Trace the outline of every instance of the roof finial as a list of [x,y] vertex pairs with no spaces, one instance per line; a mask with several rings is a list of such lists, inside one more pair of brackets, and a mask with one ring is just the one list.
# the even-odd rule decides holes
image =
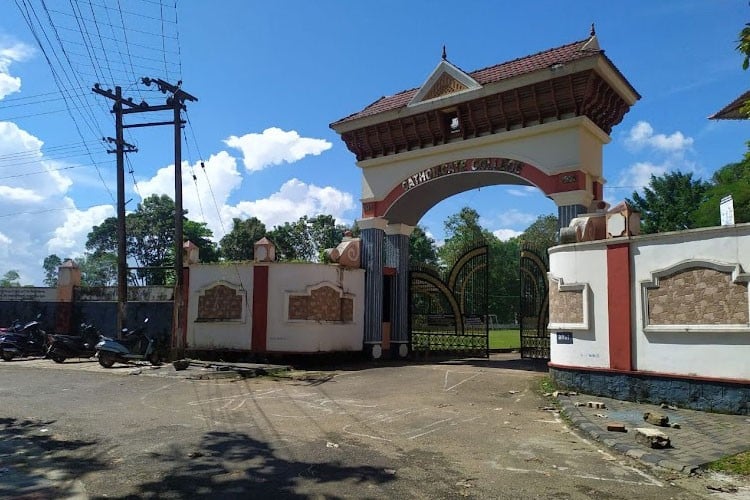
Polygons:
[[591,27],[590,36],[596,36],[595,25],[592,21]]
[[442,50],[442,58],[443,60],[447,60],[447,56],[446,47],[447,46],[443,45]]

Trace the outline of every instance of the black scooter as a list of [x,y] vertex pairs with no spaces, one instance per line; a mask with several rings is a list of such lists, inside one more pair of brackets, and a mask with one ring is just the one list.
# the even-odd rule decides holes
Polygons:
[[82,323],[80,327],[80,335],[49,334],[46,357],[57,363],[62,363],[69,358],[91,358],[95,353],[95,346],[99,339],[100,335],[98,330],[93,325]]
[[161,364],[161,357],[158,347],[158,342],[156,337],[151,337],[145,334],[145,327],[148,322],[148,318],[146,318],[143,325],[131,331],[126,328],[123,329],[121,338],[117,339],[101,336],[100,342],[96,344],[96,355],[101,366],[105,368],[111,368],[115,362],[125,363],[126,364],[135,361],[148,361],[155,366]]
[[[47,342],[46,333],[42,330],[39,321],[34,321],[24,324],[22,327],[18,326],[0,335],[0,357],[5,361],[11,361],[14,357],[43,356],[46,354]],[[36,317],[39,319],[41,315]]]

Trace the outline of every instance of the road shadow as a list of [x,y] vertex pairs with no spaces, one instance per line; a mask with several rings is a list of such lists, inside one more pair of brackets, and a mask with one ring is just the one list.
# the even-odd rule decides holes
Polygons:
[[49,434],[48,429],[55,421],[36,421],[11,418],[0,418],[0,498],[41,498],[66,498],[76,495],[74,480],[87,473],[107,469],[106,463],[100,457],[102,450],[97,448],[97,441],[63,440]]
[[[204,435],[196,451],[186,454],[178,450],[156,457],[169,468],[158,480],[138,485],[137,492],[118,498],[129,499],[156,498],[199,499],[236,499],[258,498],[291,499],[317,497],[334,499],[351,497],[351,487],[384,484],[395,480],[395,476],[383,469],[367,466],[350,466],[337,463],[294,461],[281,458],[266,444],[243,433],[233,432],[210,432]],[[312,493],[319,487],[326,490],[326,494]],[[332,489],[341,491],[340,495],[330,495]],[[335,488],[325,487],[334,484]]]

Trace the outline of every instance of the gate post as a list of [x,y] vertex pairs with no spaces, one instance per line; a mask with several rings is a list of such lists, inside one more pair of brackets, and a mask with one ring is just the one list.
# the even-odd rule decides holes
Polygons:
[[374,360],[380,358],[382,354],[383,286],[383,250],[384,232],[388,221],[380,217],[357,219],[357,224],[361,231],[362,246],[361,251],[361,266],[366,270],[365,281],[364,314],[364,348],[369,351]]
[[594,194],[588,191],[580,190],[567,192],[557,193],[553,193],[549,195],[558,207],[558,230],[569,226],[570,221],[582,214],[590,211],[589,209],[594,199]]
[[398,224],[388,224],[385,230],[388,246],[387,265],[396,269],[395,290],[390,294],[392,323],[391,344],[398,344],[398,355],[403,358],[407,356],[409,352],[408,344],[409,340],[408,310],[409,304],[409,238],[415,227],[400,223]]

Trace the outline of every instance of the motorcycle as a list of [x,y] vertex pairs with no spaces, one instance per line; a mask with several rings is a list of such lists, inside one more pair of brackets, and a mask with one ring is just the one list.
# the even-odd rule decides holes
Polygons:
[[68,358],[91,358],[96,352],[95,346],[100,337],[98,330],[91,324],[82,323],[80,327],[80,335],[74,335],[50,334],[47,336],[48,344],[46,357],[57,363],[62,363]]
[[5,361],[10,361],[15,357],[23,357],[40,355],[42,356],[46,354],[47,344],[47,338],[45,332],[41,328],[38,320],[42,315],[38,315],[37,320],[26,323],[21,326],[18,322],[12,327],[0,335],[0,357]]
[[142,326],[130,332],[126,327],[122,331],[122,337],[118,339],[102,336],[100,342],[95,345],[96,356],[100,365],[105,368],[110,368],[117,362],[127,364],[131,362],[145,360],[156,366],[161,363],[161,357],[158,350],[158,343],[156,338],[147,336],[144,331],[149,319],[147,317]]

